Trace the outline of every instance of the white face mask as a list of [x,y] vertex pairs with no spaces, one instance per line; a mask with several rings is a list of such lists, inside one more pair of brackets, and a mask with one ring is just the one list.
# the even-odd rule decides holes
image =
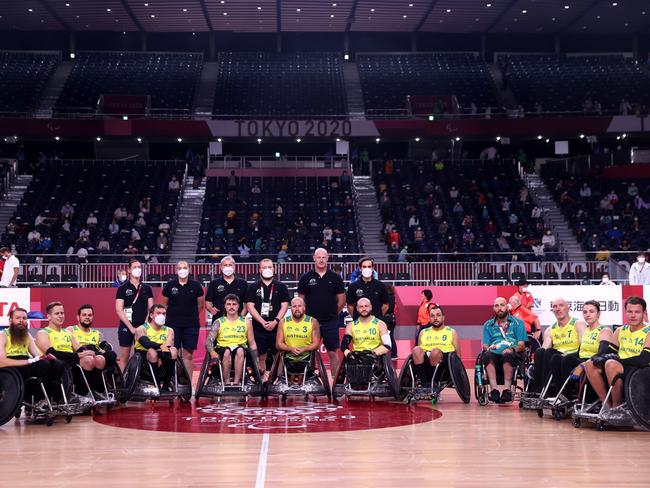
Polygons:
[[263,269],[261,274],[263,278],[269,279],[273,277],[274,273],[272,269],[270,268],[266,268],[264,269]]
[[638,257],[637,260],[638,263],[642,265],[645,263],[645,258],[643,257]]
[[609,278],[605,277],[602,278],[602,283],[607,283],[609,282]]
[[142,274],[142,269],[140,268],[133,268],[135,269],[131,270],[131,275],[135,278],[140,278]]
[[189,275],[189,270],[187,269],[179,269],[177,273],[179,277],[179,278],[183,279],[188,277]]
[[120,275],[119,277],[119,281],[122,282],[126,281],[127,277],[126,275]]
[[365,278],[369,278],[373,276],[373,269],[371,268],[363,268],[361,272],[363,277]]
[[154,321],[157,325],[161,326],[165,325],[166,321],[166,316],[164,315],[157,315],[154,319]]
[[521,289],[522,293],[526,293],[528,290],[528,288],[526,287],[522,287]]
[[226,266],[222,268],[222,273],[225,275],[223,276],[229,277],[233,275],[234,273],[234,267],[230,266]]

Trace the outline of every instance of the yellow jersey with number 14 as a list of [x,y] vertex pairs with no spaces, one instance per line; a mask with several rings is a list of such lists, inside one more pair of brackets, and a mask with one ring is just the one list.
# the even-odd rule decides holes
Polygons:
[[625,359],[637,356],[639,356],[644,349],[647,338],[650,333],[650,325],[645,325],[640,329],[634,332],[631,330],[629,325],[624,325],[621,329],[618,336],[619,350],[618,355],[621,359]]

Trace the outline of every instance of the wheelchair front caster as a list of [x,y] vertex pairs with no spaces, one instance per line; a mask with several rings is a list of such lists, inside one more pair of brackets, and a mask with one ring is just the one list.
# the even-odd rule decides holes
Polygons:
[[72,420],[72,416],[68,415],[65,419],[66,423],[70,424]]
[[581,426],[581,420],[579,418],[575,418],[574,420],[573,418],[573,426],[577,429],[579,429]]

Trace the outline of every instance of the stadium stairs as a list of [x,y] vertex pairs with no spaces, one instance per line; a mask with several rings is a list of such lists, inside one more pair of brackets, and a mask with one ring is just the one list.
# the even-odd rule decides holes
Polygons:
[[383,262],[388,262],[388,255],[386,251],[386,244],[383,239],[382,220],[377,201],[377,193],[373,182],[370,176],[354,176],[353,183],[356,191],[358,220],[361,233],[364,253],[373,257],[376,261]]
[[0,202],[0,229],[5,229],[7,224],[8,224],[23,196],[29,184],[33,180],[33,175],[18,175],[9,189],[5,197]]
[[363,98],[363,94],[357,64],[352,62],[344,62],[343,65],[344,85],[348,110],[348,115],[352,118],[365,118],[365,108]]
[[586,255],[582,250],[581,246],[571,229],[569,221],[567,220],[555,201],[551,192],[542,179],[540,175],[537,173],[523,175],[523,180],[528,188],[532,199],[543,211],[543,218],[546,225],[553,230],[559,243],[559,247],[560,251],[568,261],[587,261]]
[[200,117],[209,117],[213,110],[215,95],[215,88],[217,81],[219,66],[219,62],[204,62],[202,71],[199,83],[198,83],[194,106],[194,114]]
[[189,176],[185,179],[183,195],[178,214],[178,218],[175,228],[171,246],[170,257],[171,262],[182,260],[195,261],[197,237],[200,233],[200,229],[206,190],[206,184],[207,178],[203,178],[201,183],[198,189],[193,189],[193,177]]
[[65,61],[59,63],[55,71],[48,82],[44,90],[39,108],[37,109],[36,116],[40,118],[48,118],[52,117],[52,111],[72,70],[74,65],[74,61]]

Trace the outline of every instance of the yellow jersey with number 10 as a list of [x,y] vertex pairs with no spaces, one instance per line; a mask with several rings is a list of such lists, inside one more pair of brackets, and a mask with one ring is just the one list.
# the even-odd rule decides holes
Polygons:
[[371,351],[379,347],[383,344],[381,339],[381,335],[379,329],[379,321],[376,317],[372,316],[370,322],[363,323],[356,319],[352,324],[352,345],[354,350],[358,352],[363,351]]

